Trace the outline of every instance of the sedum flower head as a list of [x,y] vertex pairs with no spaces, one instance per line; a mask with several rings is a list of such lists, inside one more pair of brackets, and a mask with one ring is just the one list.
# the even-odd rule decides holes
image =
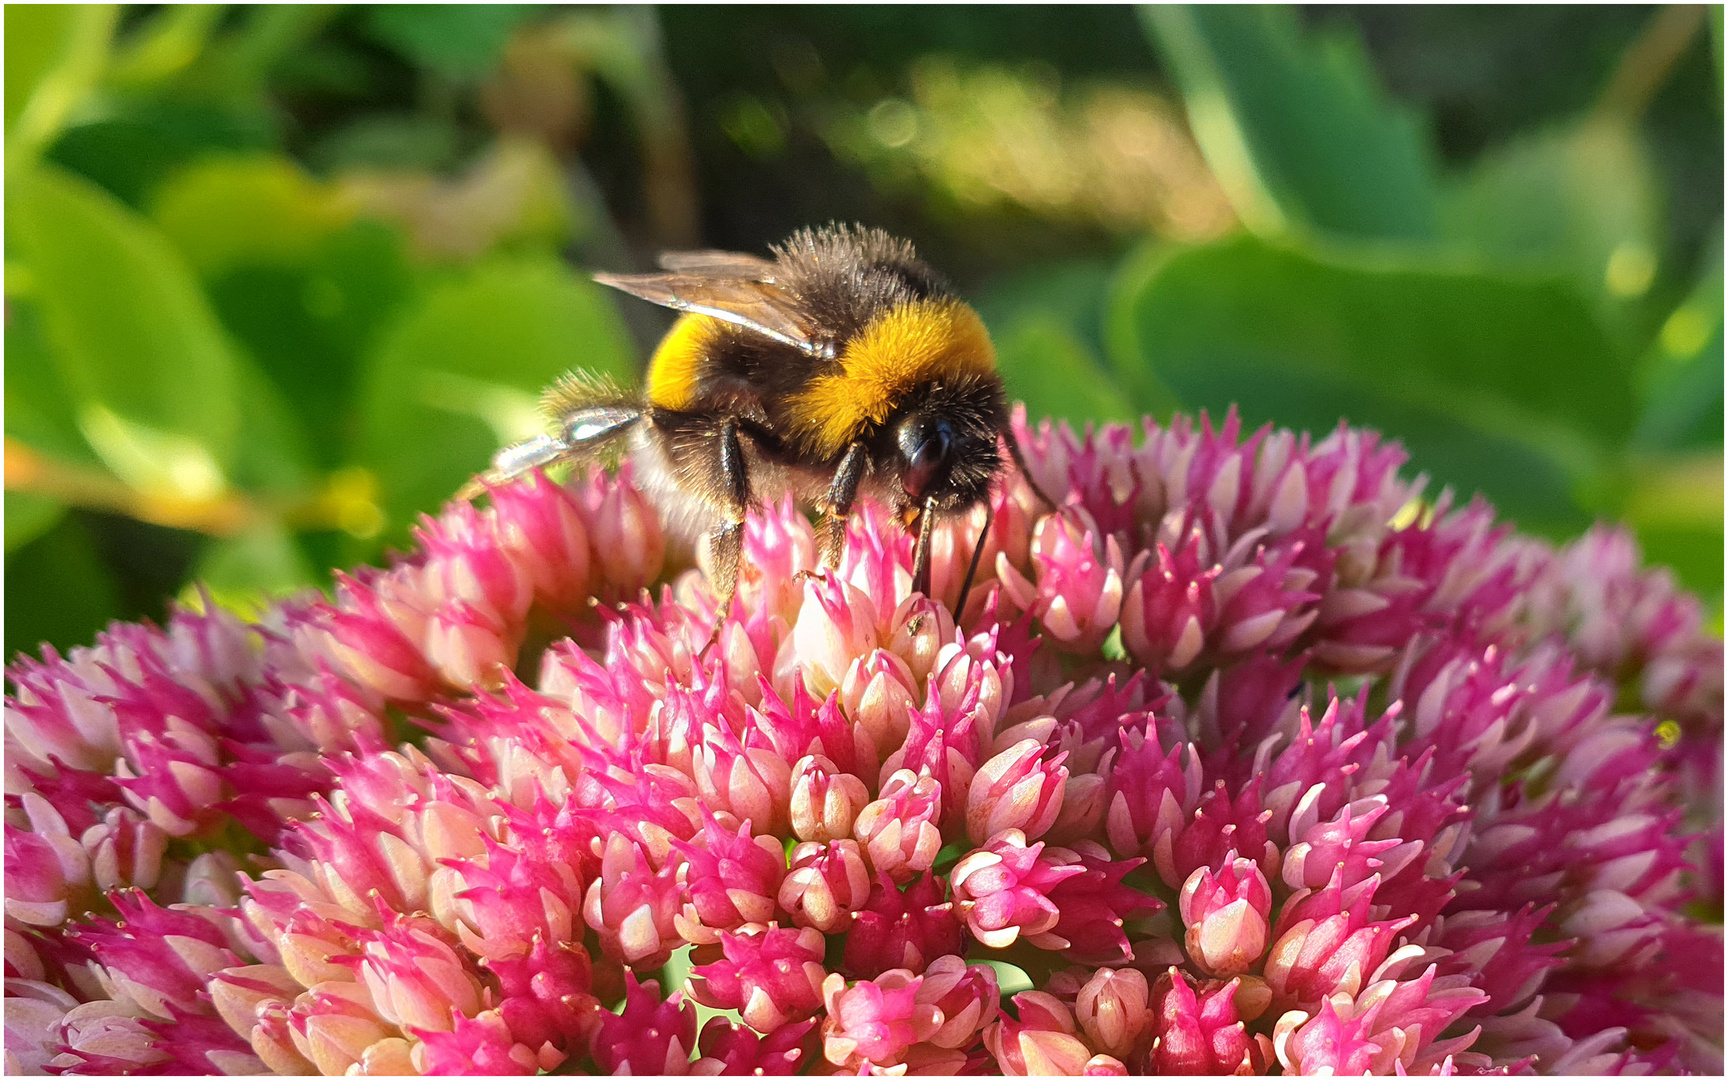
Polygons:
[[[702,564],[624,474],[522,481],[422,523],[414,553],[246,622],[212,607],[177,611],[165,626],[114,625],[89,647],[15,661],[6,708],[6,1065],[11,1072],[650,1073],[863,1072],[1123,1075],[1128,1073],[1721,1071],[1722,1009],[1721,864],[1722,653],[1693,601],[1608,527],[1556,551],[1402,475],[1398,447],[1345,427],[1318,441],[1268,429],[1244,436],[1233,418],[1088,432],[1015,422],[1032,474],[1063,503],[1054,513],[1011,475],[988,507],[943,524],[933,539],[932,598],[910,595],[911,540],[875,505],[855,516],[837,573],[818,569],[812,525],[787,502],[750,515],[736,602],[721,626]],[[967,610],[951,611],[985,516],[991,528]]]

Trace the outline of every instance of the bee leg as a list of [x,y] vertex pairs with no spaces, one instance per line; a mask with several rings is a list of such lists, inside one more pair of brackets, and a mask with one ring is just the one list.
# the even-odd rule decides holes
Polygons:
[[987,513],[984,519],[983,526],[975,541],[972,555],[962,584],[957,603],[953,610],[957,622],[964,610],[978,569],[991,523],[991,516]]
[[735,595],[744,537],[744,523],[739,521],[722,523],[710,535],[712,564],[714,577],[713,586],[718,597],[715,624],[704,651],[717,640],[731,607]]
[[931,545],[934,528],[934,515],[935,501],[933,497],[927,498],[918,518],[913,573],[912,590],[928,597],[930,593],[931,560]]
[[717,461],[720,485],[719,498],[722,520],[711,535],[711,554],[715,588],[718,600],[715,626],[703,651],[714,644],[730,611],[735,594],[743,544],[745,514],[751,498],[737,420],[728,418],[721,425],[717,437],[718,449]]
[[820,561],[823,567],[832,570],[839,568],[844,545],[846,524],[851,512],[860,482],[868,464],[864,443],[858,442],[852,444],[838,466],[822,505],[824,517],[819,537]]
[[552,464],[571,452],[571,446],[563,440],[549,435],[540,435],[499,450],[494,456],[491,468],[470,480],[455,496],[461,500],[470,500],[483,493],[487,486],[505,483],[525,474],[537,467]]
[[1023,453],[1011,427],[1003,427],[1002,434],[1011,457],[1022,476],[1035,495],[1047,506],[1054,510],[1059,509],[1059,504],[1044,492],[1027,467]]

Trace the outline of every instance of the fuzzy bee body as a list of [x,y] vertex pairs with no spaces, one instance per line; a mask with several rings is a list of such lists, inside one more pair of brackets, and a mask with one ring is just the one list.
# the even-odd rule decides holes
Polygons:
[[628,438],[636,479],[672,519],[692,529],[711,526],[716,585],[725,610],[735,585],[747,509],[789,493],[824,512],[820,541],[824,565],[837,566],[846,519],[860,494],[880,500],[919,531],[914,588],[928,592],[928,542],[932,517],[963,511],[986,500],[1002,466],[1000,440],[1017,456],[991,342],[981,321],[905,243],[875,229],[833,227],[800,231],[775,250],[775,260],[719,251],[665,255],[662,274],[598,275],[597,280],[683,313],[650,361],[645,390],[636,396],[575,375],[549,389],[545,403],[552,433],[500,452],[484,480],[499,481],[555,461],[597,454]]

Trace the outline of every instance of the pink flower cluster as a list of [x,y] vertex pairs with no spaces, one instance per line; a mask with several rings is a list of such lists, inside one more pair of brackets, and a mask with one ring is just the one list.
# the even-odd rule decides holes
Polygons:
[[[1644,571],[1627,536],[1600,528],[1558,552],[1399,475],[1400,450],[1347,427],[1317,442],[1269,428],[1243,437],[1233,417],[1223,425],[1017,429],[1038,483],[1064,500],[1050,513],[1020,478],[935,537],[932,598],[910,594],[911,542],[874,506],[859,512],[837,574],[817,570],[811,524],[788,504],[751,517],[738,598],[710,649],[715,598],[625,473],[558,485],[540,476],[424,523],[417,553],[247,623],[218,610],[176,612],[166,628],[115,625],[92,647],[14,664],[6,714],[6,1066],[11,1073],[934,1073],[957,1074],[1638,1072],[1722,1070],[1721,830],[1722,648],[1666,574]],[[962,613],[951,610],[986,512],[981,582]]]

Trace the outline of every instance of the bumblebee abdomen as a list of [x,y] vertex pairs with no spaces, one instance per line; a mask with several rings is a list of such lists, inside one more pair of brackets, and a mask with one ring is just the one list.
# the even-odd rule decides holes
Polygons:
[[650,361],[647,379],[647,401],[655,407],[681,412],[694,408],[700,396],[704,372],[718,328],[716,320],[703,315],[687,315],[679,318],[658,347]]

